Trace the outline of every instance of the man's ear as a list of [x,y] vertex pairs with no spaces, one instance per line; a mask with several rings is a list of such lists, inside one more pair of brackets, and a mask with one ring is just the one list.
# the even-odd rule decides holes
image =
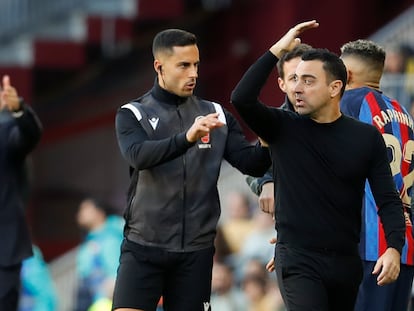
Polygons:
[[155,59],[154,62],[154,67],[155,71],[159,74],[162,74],[162,66],[161,62],[157,59]]
[[279,88],[285,93],[286,93],[286,86],[282,78],[278,77],[277,80]]
[[352,70],[351,72],[348,68],[347,70],[347,85],[351,84],[353,76]]
[[341,80],[335,80],[330,83],[330,90],[331,98],[333,98],[340,94],[343,84]]

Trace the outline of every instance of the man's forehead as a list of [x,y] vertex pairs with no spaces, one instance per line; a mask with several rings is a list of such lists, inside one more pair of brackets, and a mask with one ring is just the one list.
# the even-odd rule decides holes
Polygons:
[[293,58],[284,62],[283,66],[285,67],[290,66],[288,67],[294,66],[296,67],[299,63],[300,61],[301,63],[301,57],[296,57],[294,58]]
[[315,73],[319,73],[323,71],[323,64],[321,61],[317,60],[301,60],[296,68],[296,73],[298,76],[303,75],[307,75],[311,74],[315,75]]
[[197,62],[199,58],[199,52],[197,46],[193,46],[191,45],[189,46],[174,46],[171,50],[163,52],[161,52],[158,56],[159,59],[174,59],[175,62],[178,58],[179,59],[186,62],[192,62],[196,59]]

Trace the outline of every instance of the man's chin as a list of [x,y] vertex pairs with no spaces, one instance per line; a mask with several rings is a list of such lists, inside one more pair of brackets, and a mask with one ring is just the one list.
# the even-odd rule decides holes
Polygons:
[[296,107],[296,111],[299,115],[303,115],[304,116],[309,115],[309,111],[306,110],[306,109],[298,107]]
[[193,95],[193,90],[189,91],[184,91],[179,95],[182,97],[189,97]]

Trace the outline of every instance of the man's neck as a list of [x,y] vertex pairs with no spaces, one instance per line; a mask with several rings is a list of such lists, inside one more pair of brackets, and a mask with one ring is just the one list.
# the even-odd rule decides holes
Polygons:
[[320,123],[331,123],[335,121],[341,117],[341,112],[339,108],[339,101],[335,99],[333,99],[329,104],[320,110],[310,115],[310,118],[314,120],[315,122]]
[[356,89],[357,88],[368,87],[379,91],[380,90],[380,86],[379,82],[358,82],[353,81],[346,86],[346,90]]
[[375,90],[380,90],[380,86],[379,83],[371,82],[366,82],[365,85],[366,86],[370,88],[377,89]]

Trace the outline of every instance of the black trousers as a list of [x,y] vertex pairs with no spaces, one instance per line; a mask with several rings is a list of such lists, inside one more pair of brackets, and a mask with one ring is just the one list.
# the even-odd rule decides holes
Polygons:
[[280,243],[277,243],[275,250],[275,254],[276,272],[280,290],[286,307],[288,311],[353,311],[358,291],[359,285],[362,279],[362,262],[357,252],[353,255],[345,255],[336,253],[331,251],[299,248]]
[[21,264],[8,267],[0,267],[0,311],[13,311],[17,310],[19,297],[20,293],[20,278]]

